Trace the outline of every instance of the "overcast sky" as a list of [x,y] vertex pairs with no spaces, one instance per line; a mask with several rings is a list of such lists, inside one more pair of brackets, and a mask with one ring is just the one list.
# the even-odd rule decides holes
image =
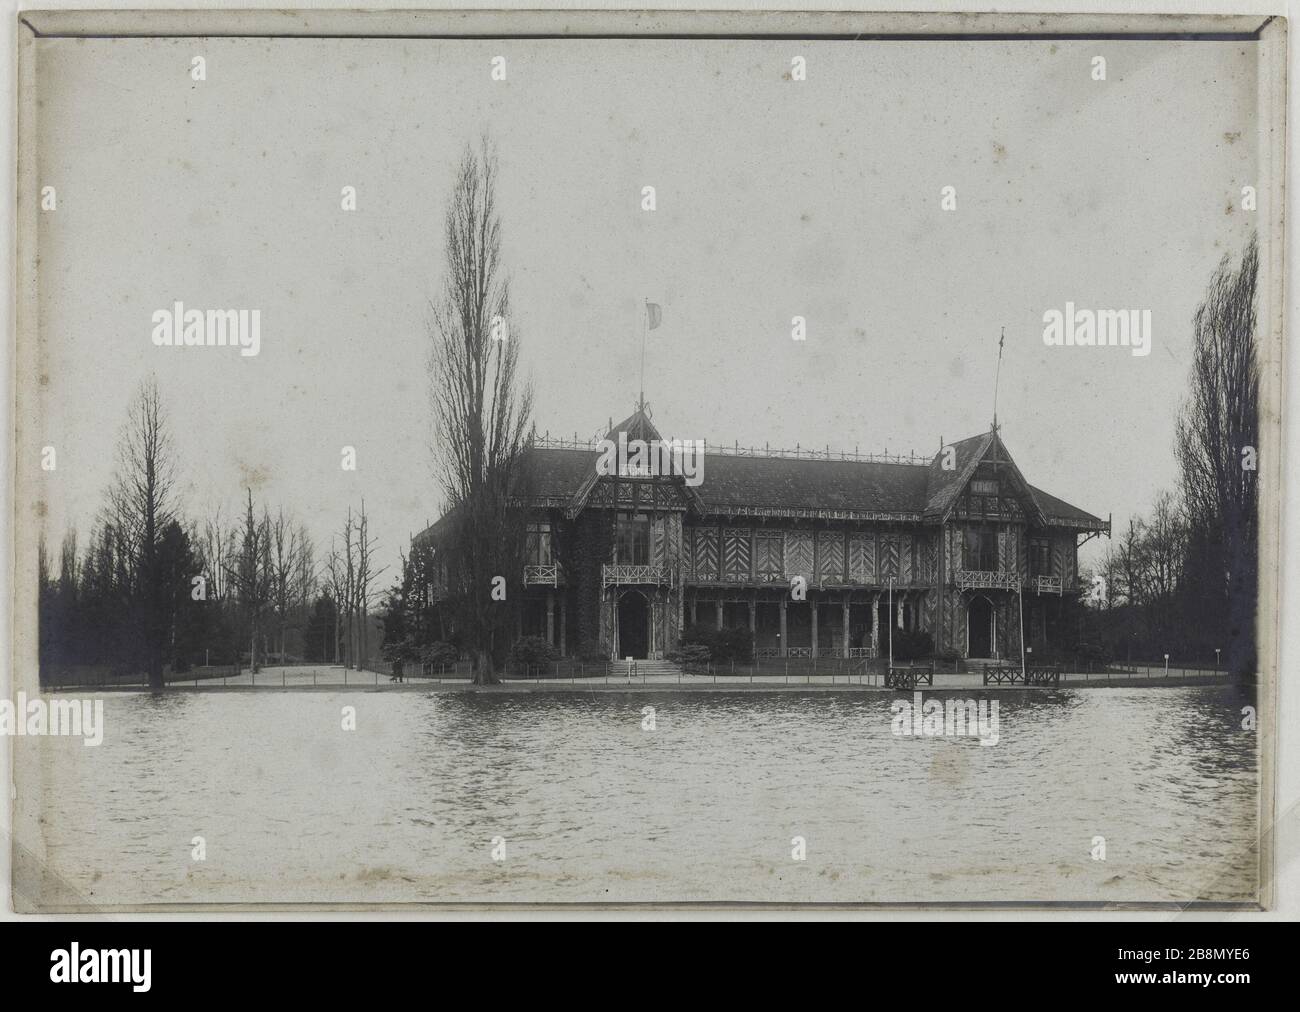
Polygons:
[[[442,219],[460,151],[486,129],[498,143],[505,260],[513,276],[513,333],[535,385],[538,429],[586,437],[632,411],[638,390],[640,303],[661,303],[664,321],[648,343],[646,394],[663,434],[728,442],[926,452],[989,427],[999,328],[1007,328],[998,413],[1007,445],[1030,482],[1120,525],[1177,480],[1170,440],[1189,365],[1192,315],[1221,256],[1238,253],[1255,218],[1240,211],[1241,186],[1257,184],[1256,61],[1250,42],[843,42],[215,40],[42,40],[39,44],[40,184],[57,186],[58,211],[40,216],[41,326],[48,378],[44,442],[57,446],[60,464],[48,498],[51,537],[73,522],[85,533],[110,478],[115,435],[141,376],[156,372],[170,411],[188,512],[200,517],[219,502],[232,512],[250,483],[258,499],[296,511],[325,545],[348,507],[365,497],[385,563],[439,510],[428,450],[426,302],[440,283]],[[262,309],[261,354],[251,358],[220,348],[155,348],[150,315],[177,299],[189,307]],[[1045,347],[1042,314],[1070,302],[1087,309],[1151,309],[1154,351]],[[794,54],[807,58],[807,81],[783,80]],[[339,469],[342,446],[357,447],[357,472]],[[340,210],[340,188],[357,187],[357,211]],[[491,81],[490,59],[506,56],[507,81]],[[807,318],[807,341],[790,340],[794,315]],[[657,211],[639,209],[645,185],[657,188]],[[942,187],[956,187],[957,210],[940,210]],[[189,78],[194,55],[206,58],[206,82]],[[1095,55],[1107,59],[1106,81],[1091,79]]]

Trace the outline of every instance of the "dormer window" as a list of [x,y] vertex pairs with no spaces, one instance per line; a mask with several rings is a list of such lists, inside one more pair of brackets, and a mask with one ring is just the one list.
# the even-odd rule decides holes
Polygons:
[[997,497],[999,493],[999,488],[997,480],[978,479],[971,481],[971,491],[973,495],[982,496]]

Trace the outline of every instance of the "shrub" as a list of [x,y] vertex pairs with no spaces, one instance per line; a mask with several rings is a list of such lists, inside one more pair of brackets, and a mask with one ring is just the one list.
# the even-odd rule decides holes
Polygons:
[[718,629],[714,626],[698,624],[686,629],[682,637],[682,647],[697,646],[705,648],[708,652],[708,659],[716,664],[750,664],[753,656],[753,648],[751,635],[748,629]]
[[668,660],[681,664],[686,670],[696,670],[705,668],[710,663],[711,655],[707,647],[697,643],[682,645],[678,649],[670,651],[666,655]]
[[[893,634],[893,656],[895,660],[909,660],[931,658],[934,653],[933,637],[928,631],[918,630],[909,631],[894,629]],[[888,650],[887,639],[882,637]]]
[[413,639],[408,635],[396,640],[386,640],[381,644],[380,651],[381,656],[384,660],[400,666],[402,661],[416,658],[416,649]]
[[449,666],[455,663],[459,657],[459,652],[452,644],[441,641],[437,641],[425,646],[421,652],[419,659],[423,663],[432,665],[436,667]]
[[534,636],[526,636],[519,639],[514,645],[511,654],[512,659],[517,663],[532,666],[550,663],[558,658],[558,652],[545,638]]

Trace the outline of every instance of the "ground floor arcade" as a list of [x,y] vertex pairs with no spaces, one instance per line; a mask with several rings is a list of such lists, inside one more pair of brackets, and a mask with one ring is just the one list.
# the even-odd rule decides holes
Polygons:
[[[1027,647],[1042,649],[1058,633],[1064,600],[1057,595],[1020,594],[1015,592],[934,588],[890,590],[808,590],[806,599],[794,600],[786,588],[741,589],[619,585],[604,588],[599,599],[599,643],[610,658],[661,658],[677,646],[686,627],[703,624],[722,629],[746,629],[752,634],[755,657],[883,657],[891,655],[891,639],[902,632],[929,631],[936,653],[954,653],[965,658],[1018,658],[1022,637]],[[544,638],[564,657],[575,651],[577,640],[573,620],[575,589],[562,587],[529,587],[519,614],[518,635]]]

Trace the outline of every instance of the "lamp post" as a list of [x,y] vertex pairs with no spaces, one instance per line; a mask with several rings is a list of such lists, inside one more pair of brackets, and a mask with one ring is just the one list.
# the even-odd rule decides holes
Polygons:
[[1019,628],[1022,651],[1022,683],[1026,678],[1026,651],[1032,652],[1031,648],[1026,648],[1025,643],[1023,612],[1023,585],[1019,585],[1018,592]]
[[1220,661],[1220,648],[1215,648],[1216,659],[1215,668],[1215,674],[1217,677],[1217,673]]
[[1165,677],[1168,678],[1168,670],[1169,654],[1165,652],[1164,656],[1165,666]]

